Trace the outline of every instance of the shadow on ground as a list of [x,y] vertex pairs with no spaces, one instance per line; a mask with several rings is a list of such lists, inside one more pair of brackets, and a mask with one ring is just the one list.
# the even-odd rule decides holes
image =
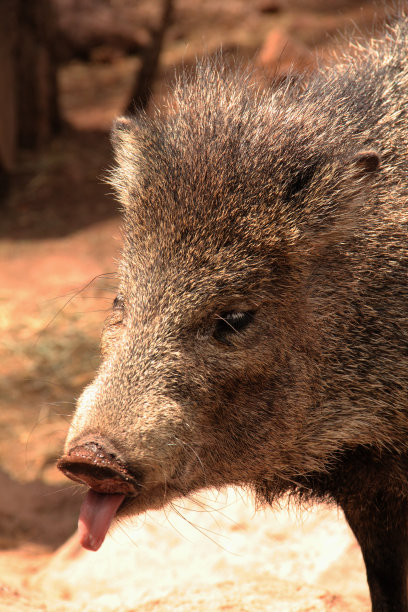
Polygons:
[[4,471],[0,471],[0,488],[3,502],[0,511],[0,549],[7,550],[23,544],[39,544],[53,550],[57,548],[75,531],[78,512],[81,501],[80,488],[73,486],[51,486],[37,480],[27,483],[21,483],[8,476]]

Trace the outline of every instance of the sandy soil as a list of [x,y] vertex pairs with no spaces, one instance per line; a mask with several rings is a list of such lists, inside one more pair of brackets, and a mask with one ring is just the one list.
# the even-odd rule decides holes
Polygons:
[[[137,519],[134,525],[115,530],[98,554],[80,551],[75,536],[59,550],[48,565],[30,585],[56,599],[66,599],[66,607],[60,603],[60,610],[74,609],[115,611],[124,610],[185,610],[296,611],[305,610],[368,611],[369,607],[360,552],[338,512],[325,509],[296,516],[284,510],[274,513],[269,510],[255,514],[251,502],[229,490],[228,495],[215,497],[211,491],[199,496],[208,505],[220,509],[203,513],[203,504],[195,506],[190,502],[187,510],[177,508],[167,513],[150,513],[146,519]],[[89,583],[92,583],[92,602],[89,601]],[[348,576],[346,589],[343,576],[346,571]]]
[[[250,501],[231,490],[222,495],[209,492],[199,495],[199,503],[177,504],[177,508],[165,512],[152,512],[128,525],[121,525],[114,529],[98,553],[83,551],[74,535],[52,555],[45,555],[25,548],[0,556],[0,572],[9,578],[2,586],[0,609],[16,609],[17,604],[23,609],[67,612],[74,610],[114,612],[137,610],[185,611],[230,610],[244,611],[267,610],[283,612],[308,611],[369,612],[369,601],[360,551],[338,511],[323,508],[306,513],[289,513],[286,509],[273,513],[269,510],[255,512]],[[208,506],[216,510],[203,511]]]
[[[321,508],[310,511],[256,510],[244,492],[202,492],[196,499],[116,527],[97,554],[80,550],[74,530],[83,492],[69,484],[55,468],[75,402],[83,386],[91,380],[98,363],[98,339],[102,322],[115,294],[115,261],[120,249],[120,229],[115,205],[102,178],[111,161],[106,129],[125,104],[138,58],[119,57],[113,63],[88,65],[76,61],[61,69],[62,106],[67,124],[62,135],[38,156],[23,155],[0,227],[0,486],[3,495],[0,513],[0,610],[92,611],[210,611],[215,610],[297,612],[333,611],[340,612],[369,611],[369,602],[361,554],[341,514],[335,509]],[[180,0],[162,59],[161,76],[155,89],[155,101],[160,104],[164,80],[178,64],[190,62],[204,47],[212,53],[222,42],[225,50],[244,58],[256,56],[267,38],[280,48],[263,49],[263,56],[279,63],[268,67],[276,72],[292,61],[302,61],[317,49],[324,56],[334,44],[333,36],[337,29],[349,30],[352,18],[365,32],[382,19],[385,10],[376,10],[370,1],[361,12],[359,2],[278,2],[268,2],[273,11],[260,10],[258,4],[239,0],[198,4]],[[282,60],[284,48],[293,55]]]

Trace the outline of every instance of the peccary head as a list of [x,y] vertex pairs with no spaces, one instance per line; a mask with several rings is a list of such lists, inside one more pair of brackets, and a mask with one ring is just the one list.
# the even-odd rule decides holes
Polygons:
[[331,457],[341,446],[363,435],[356,419],[340,419],[336,412],[322,407],[327,347],[330,343],[330,287],[326,305],[316,287],[325,283],[323,270],[336,246],[355,223],[355,211],[362,198],[369,175],[378,168],[379,156],[371,151],[360,152],[355,142],[336,136],[338,127],[320,107],[318,120],[311,119],[306,99],[299,105],[295,94],[258,93],[245,75],[231,76],[205,65],[191,82],[186,78],[179,83],[173,107],[167,117],[119,119],[112,132],[117,164],[111,179],[124,209],[124,247],[119,269],[119,290],[105,328],[102,343],[103,362],[96,377],[80,398],[60,465],[67,475],[88,485],[93,492],[85,507],[85,544],[96,549],[108,526],[95,527],[100,512],[112,517],[120,504],[123,515],[160,507],[173,498],[205,487],[233,484],[253,485],[258,492],[280,493],[301,474],[326,469]]

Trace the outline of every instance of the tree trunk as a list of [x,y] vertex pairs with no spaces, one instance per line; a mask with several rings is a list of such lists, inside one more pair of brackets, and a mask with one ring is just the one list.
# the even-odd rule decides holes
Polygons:
[[59,124],[56,72],[56,65],[53,52],[54,20],[49,0],[0,0],[0,181],[0,199],[4,196],[9,176],[15,166],[18,150],[22,148],[38,149],[57,131]]
[[173,9],[173,0],[163,0],[163,7],[159,25],[152,33],[151,43],[145,48],[142,59],[142,64],[139,72],[136,78],[129,102],[125,110],[127,114],[140,110],[146,109],[150,99],[153,85],[156,75],[161,51],[163,46],[164,36],[167,29],[170,23]]
[[16,90],[15,59],[14,55],[16,46],[17,34],[17,3],[13,0],[1,0],[0,5],[0,118],[0,185],[2,182],[1,177],[11,171],[14,165],[15,161],[17,145],[17,137]]
[[49,0],[38,0],[27,2],[27,0],[16,0],[19,7],[18,40],[16,54],[18,133],[18,143],[23,148],[37,148],[45,143],[58,130],[59,122],[57,96],[56,63],[54,53],[54,17]]

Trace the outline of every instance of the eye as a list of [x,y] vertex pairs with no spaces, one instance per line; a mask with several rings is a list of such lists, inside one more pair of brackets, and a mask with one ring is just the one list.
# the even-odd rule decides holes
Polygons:
[[249,311],[228,311],[222,312],[218,315],[214,332],[214,338],[225,343],[229,343],[229,337],[244,330],[251,322],[255,314],[254,310]]
[[125,308],[124,301],[123,297],[119,294],[113,301],[112,307],[112,311],[109,316],[107,320],[107,326],[114,326],[119,324],[123,322],[125,312]]
[[113,310],[123,310],[124,308],[124,300],[122,296],[121,295],[117,295],[113,301],[113,302],[112,306]]

